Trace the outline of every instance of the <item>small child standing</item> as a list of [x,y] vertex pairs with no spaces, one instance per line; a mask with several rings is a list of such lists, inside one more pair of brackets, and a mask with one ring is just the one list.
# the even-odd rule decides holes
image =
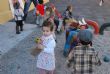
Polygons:
[[54,17],[53,12],[51,7],[46,7],[45,11],[44,20],[50,19],[50,18]]
[[53,36],[52,32],[53,32],[54,27],[50,21],[44,21],[43,24],[42,28],[43,32],[43,36],[41,37],[42,43],[41,45],[41,43],[36,46],[40,49],[42,49],[42,50],[39,54],[37,58],[37,65],[38,71],[39,73],[37,74],[55,74],[53,73],[55,69],[55,58],[54,49],[56,45],[56,43]]
[[66,20],[72,19],[72,12],[73,8],[70,4],[68,7],[67,5],[67,8],[63,14],[63,20],[64,28],[66,24]]
[[75,47],[70,53],[68,57],[67,64],[68,62],[68,66],[69,68],[72,64],[73,71],[71,72],[74,74],[93,74],[94,72],[94,66],[99,65],[101,65],[101,63],[98,57],[98,55],[94,49],[94,48],[90,46],[91,40],[92,42],[93,35],[91,31],[84,29],[86,30],[81,30],[78,35],[78,37],[80,41],[81,45]]
[[67,6],[67,8],[65,12],[64,13],[64,18],[68,19],[71,18],[72,18],[72,10],[73,10],[71,5]]
[[[18,0],[14,0],[14,5],[13,3],[14,9],[14,16],[16,24],[16,34],[20,34],[20,31],[23,31],[23,18],[24,14],[22,9]],[[19,28],[20,28],[20,29],[19,30]]]

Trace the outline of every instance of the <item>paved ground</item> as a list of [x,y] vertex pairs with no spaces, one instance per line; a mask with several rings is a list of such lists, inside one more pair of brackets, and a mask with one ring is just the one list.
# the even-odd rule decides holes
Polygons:
[[[5,24],[0,26],[0,34],[1,32],[0,36],[0,40],[1,38],[0,43],[0,54],[2,55],[7,52],[9,51],[7,50],[10,50],[12,48],[25,38],[30,34],[32,33],[34,27],[35,29],[36,25],[30,24],[28,24],[24,25],[24,31],[20,33],[22,34],[16,35],[15,27],[15,25],[16,27],[15,22],[7,22],[9,23],[5,23]],[[33,25],[33,26],[32,27],[32,25]]]
[[[12,23],[7,23],[7,25],[4,25],[0,26],[0,49],[2,48],[6,48],[7,53],[4,54],[0,59],[0,74],[37,74],[36,63],[36,59],[30,54],[31,50],[35,45],[34,38],[41,35],[41,28],[39,28],[32,24],[31,26],[26,24],[25,23],[25,28],[26,30],[21,34],[19,36],[15,35],[14,31],[14,27]],[[105,22],[109,22],[110,18],[110,13],[109,6],[110,8],[110,3],[108,0],[104,0],[106,1],[104,5],[104,6],[101,7],[99,6],[97,1],[95,0],[62,0],[60,3],[60,0],[52,0],[53,4],[54,2],[56,6],[57,7],[61,13],[68,4],[73,4],[75,9],[74,12],[74,16],[85,17],[85,18],[94,20],[101,24]],[[99,53],[99,56],[102,62],[102,64],[95,74],[110,74],[110,63],[106,63],[102,61],[102,57],[107,53],[110,53],[110,33],[109,31],[105,31],[104,35],[95,35],[94,38],[93,45]],[[62,52],[63,54],[63,49],[65,41],[65,33],[60,34],[62,35],[57,35],[57,46],[55,50],[56,58],[56,68],[55,73],[58,74],[71,74],[69,69],[66,66],[65,62],[66,58],[63,57]],[[29,13],[27,20],[27,23],[34,23],[34,18],[36,17],[33,17],[32,13]],[[9,44],[11,40],[13,44],[12,43],[11,47],[7,46]],[[9,40],[6,42],[7,38]],[[63,1],[63,5],[62,3]],[[106,18],[103,18],[104,17]]]
[[[1,60],[1,70],[1,74],[37,74],[36,65],[36,61],[34,57],[30,55],[31,51],[31,47],[32,49],[35,45],[34,39],[36,36],[40,36],[41,34],[41,30],[38,28],[34,28],[34,31],[28,36],[23,40],[20,42],[9,51],[8,53],[4,54],[0,60]],[[70,72],[66,66],[65,60],[67,59],[65,58],[64,58],[62,54],[63,52],[63,48],[65,40],[64,39],[64,33],[61,35],[57,35],[58,41],[57,46],[55,50],[56,58],[56,74],[70,74]],[[99,51],[100,58],[102,59],[102,57],[105,53],[106,52],[110,52],[109,46],[110,44],[110,38],[109,40],[110,35],[109,35],[105,34],[104,36],[95,36],[94,41],[94,47],[95,47],[97,51]],[[103,62],[99,69],[99,71],[97,68],[97,73],[95,74],[110,74],[110,69],[109,67],[110,63],[105,63],[102,61]],[[110,34],[110,32],[108,32],[109,34]],[[107,33],[106,31],[105,33]]]

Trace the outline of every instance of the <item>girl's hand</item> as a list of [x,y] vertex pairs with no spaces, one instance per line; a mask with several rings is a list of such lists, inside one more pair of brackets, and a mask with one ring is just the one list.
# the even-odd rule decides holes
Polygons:
[[38,48],[40,49],[44,49],[44,46],[42,44],[38,44]]

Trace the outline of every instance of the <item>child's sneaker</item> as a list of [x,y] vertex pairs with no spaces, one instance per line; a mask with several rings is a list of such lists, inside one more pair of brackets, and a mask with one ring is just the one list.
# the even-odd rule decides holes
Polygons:
[[20,32],[16,32],[16,34],[20,34]]
[[57,39],[55,39],[56,44],[57,43]]
[[100,1],[99,6],[102,6],[102,1]]
[[23,29],[20,29],[20,31],[23,31]]

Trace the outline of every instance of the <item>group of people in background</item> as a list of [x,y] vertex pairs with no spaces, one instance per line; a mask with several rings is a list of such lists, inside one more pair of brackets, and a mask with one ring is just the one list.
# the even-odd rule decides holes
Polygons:
[[[28,13],[28,10],[30,6],[31,2],[33,2],[35,6],[36,10],[36,25],[39,25],[37,26],[42,27],[43,36],[39,38],[42,40],[38,43],[36,45],[37,48],[42,50],[36,58],[37,59],[37,63],[36,65],[38,70],[38,74],[54,74],[55,66],[55,55],[54,50],[56,46],[56,41],[55,31],[56,31],[60,32],[56,29],[58,29],[59,25],[61,25],[60,29],[64,28],[63,29],[63,31],[66,32],[65,37],[66,42],[65,43],[64,53],[63,55],[67,57],[67,65],[68,67],[72,66],[72,73],[75,74],[92,74],[94,71],[94,66],[99,65],[101,65],[100,58],[99,60],[98,55],[94,48],[92,46],[93,35],[94,35],[91,30],[89,30],[87,23],[83,24],[80,24],[77,19],[76,21],[72,14],[73,8],[71,5],[67,6],[67,7],[62,16],[63,17],[56,16],[55,9],[56,8],[49,7],[51,6],[45,8],[45,6],[43,2],[43,0],[25,0],[24,11],[23,9],[20,5],[18,1],[19,0],[14,0],[13,4],[14,8],[14,14],[16,25],[16,34],[20,34],[20,31],[23,31],[23,21],[25,21]],[[71,44],[72,43],[74,44]],[[68,49],[65,49],[66,48]]]

